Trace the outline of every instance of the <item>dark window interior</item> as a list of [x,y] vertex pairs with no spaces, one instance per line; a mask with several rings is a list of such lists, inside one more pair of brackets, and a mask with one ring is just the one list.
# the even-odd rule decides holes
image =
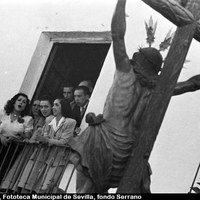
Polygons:
[[52,49],[49,57],[44,69],[33,98],[34,99],[39,97],[43,95],[51,95],[54,99],[62,96],[62,88],[66,82],[70,82],[77,86],[80,81],[85,80],[91,80],[95,84],[99,75],[111,43],[81,43],[77,44],[65,43],[55,43]]

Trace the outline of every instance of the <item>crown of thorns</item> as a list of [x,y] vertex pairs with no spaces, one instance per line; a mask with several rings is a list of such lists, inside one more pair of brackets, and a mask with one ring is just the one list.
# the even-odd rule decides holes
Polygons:
[[[146,42],[148,43],[149,47],[151,47],[155,40],[155,34],[157,26],[157,22],[154,23],[152,17],[153,16],[151,16],[148,23],[145,21],[146,34],[147,34]],[[172,34],[172,29],[169,30],[169,31],[162,42],[160,43],[159,48],[158,50],[161,51],[165,51],[170,46],[173,39],[175,33],[173,32]]]

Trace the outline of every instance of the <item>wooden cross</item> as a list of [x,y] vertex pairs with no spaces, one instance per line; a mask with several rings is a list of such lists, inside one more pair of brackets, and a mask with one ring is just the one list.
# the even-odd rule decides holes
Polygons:
[[146,168],[150,154],[152,150],[166,111],[172,95],[179,76],[192,40],[194,38],[200,42],[200,29],[198,23],[197,23],[200,18],[200,0],[141,0],[160,13],[176,25],[178,26],[177,30],[167,56],[158,82],[155,90],[150,101],[149,108],[145,111],[143,119],[143,125],[140,131],[140,137],[137,146],[133,148],[131,155],[129,160],[123,177],[118,188],[117,193],[141,193],[141,188],[140,186],[143,172]]

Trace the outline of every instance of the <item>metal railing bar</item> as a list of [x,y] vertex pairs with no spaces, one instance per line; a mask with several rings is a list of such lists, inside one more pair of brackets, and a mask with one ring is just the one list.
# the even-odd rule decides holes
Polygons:
[[29,160],[29,156],[31,156],[34,150],[35,146],[32,144],[28,143],[27,146],[28,147],[29,147],[28,155],[23,155],[27,157],[26,158],[20,173],[19,174],[19,175],[16,182],[15,187],[14,189],[13,187],[14,192],[19,190],[17,189],[19,188],[18,185],[22,175],[27,164]]
[[[57,179],[58,180],[54,183],[53,183],[52,187],[48,187],[50,188],[46,191],[48,192],[52,189],[57,188],[56,191],[57,192],[58,191],[59,183],[61,179],[61,177],[64,173],[65,169],[65,167],[64,167],[63,168]],[[63,151],[62,150],[63,154],[63,160],[65,156],[66,157],[65,153],[67,152],[68,148],[61,147]],[[56,173],[60,163],[61,163],[62,160],[60,159],[56,170],[55,171],[52,179],[54,180],[55,176]],[[66,166],[68,164],[68,160],[69,160],[70,159],[65,160],[65,162],[64,166]],[[70,152],[69,152],[67,156],[67,158],[69,158]]]
[[[6,176],[7,176],[8,172],[10,169],[12,163],[16,155],[18,149],[20,145],[21,144],[17,143],[17,147],[15,149],[10,161],[6,171],[2,180],[1,184],[0,185],[0,189],[1,187],[1,186],[4,181]],[[10,147],[12,144],[13,143],[10,143]],[[7,152],[8,154],[8,151]]]
[[[6,153],[3,159],[2,163],[0,167],[0,173],[2,169],[2,168],[7,156],[9,151],[11,147],[11,143],[9,143],[9,145],[7,149]],[[0,186],[1,186],[1,185],[0,184]]]
[[[50,147],[49,149],[45,144],[40,143],[39,146],[39,148],[37,150],[37,154],[36,154],[34,162],[29,175],[25,184],[26,187],[27,183],[28,179],[29,181],[30,176],[33,172],[32,170],[34,169],[35,171],[34,167],[37,165],[39,165],[39,168],[36,168],[37,172],[38,172],[36,176],[35,181],[34,181],[30,190],[30,193],[34,192],[32,191],[36,192],[34,190],[34,186],[37,181],[37,180],[40,175],[41,171],[40,170],[46,165],[45,161],[46,163],[46,158],[47,158],[50,151]],[[38,162],[38,155],[42,155],[40,154],[44,152],[45,150],[46,155],[45,153],[44,158],[41,162],[40,164],[40,159]],[[25,187],[24,187],[25,189],[27,188]]]
[[[11,171],[16,164],[15,164],[16,162],[19,168],[21,161],[24,156],[24,151],[25,153],[27,144],[23,143],[25,144],[23,144],[24,146],[21,152],[20,153],[20,154],[17,158],[15,162],[14,161],[13,165],[7,175],[9,175],[9,172],[13,172]],[[6,192],[13,187],[10,188],[11,184],[15,181],[15,175],[18,170],[17,166],[16,169],[15,168],[14,172],[12,176],[12,179],[11,179],[7,189]]]
[[[38,193],[43,192],[52,193],[52,188],[55,193],[59,191],[59,186],[66,169],[67,165],[69,164],[69,160],[71,149],[68,145],[58,145],[48,146],[47,144],[35,143],[25,143],[21,141],[12,141],[7,148],[4,155],[3,160],[1,164],[0,171],[4,166],[5,161],[10,157],[10,151],[14,152],[9,160],[8,166],[2,180],[0,184],[0,189],[3,182],[8,180],[6,188],[6,192],[12,191],[14,193],[23,193],[24,190],[27,193],[31,193],[33,192]],[[67,191],[71,181],[73,174],[75,170],[75,166],[70,174],[67,185],[61,192]],[[23,178],[23,174],[25,171],[29,161],[33,161],[27,169],[27,176],[25,173],[24,180],[22,180],[22,184],[20,185],[21,178]],[[34,170],[36,170],[34,179],[34,183],[30,181],[30,177],[34,176]],[[3,144],[0,148],[0,153],[3,152]],[[60,156],[60,160],[56,161],[58,153]],[[7,175],[11,173],[12,177],[7,179]],[[15,149],[12,149],[12,144],[15,144]],[[24,145],[22,151],[19,151],[22,145]],[[30,159],[33,154],[34,154],[34,158]],[[38,159],[38,157],[41,153],[41,158]],[[19,165],[19,168],[15,167]],[[48,160],[48,163],[45,161]],[[12,170],[12,173],[9,171]],[[55,167],[54,169],[51,167]]]
[[[50,168],[53,164],[53,163],[56,158],[56,156],[55,155],[57,154],[58,148],[56,145],[56,150],[53,152],[57,152],[55,154],[52,159],[52,156],[48,164],[43,177],[41,183],[40,187],[39,188],[38,193],[40,193],[40,191],[43,191],[42,188],[43,187],[48,174]],[[50,147],[50,148],[51,149],[53,146]]]
[[75,171],[75,166],[74,166],[70,176],[69,179],[69,180],[65,189],[66,194],[68,189],[68,188],[70,184],[72,177]]

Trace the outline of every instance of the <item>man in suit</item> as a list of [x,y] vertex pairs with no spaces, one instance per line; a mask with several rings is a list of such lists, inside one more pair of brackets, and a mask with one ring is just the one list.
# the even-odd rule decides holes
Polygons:
[[76,104],[74,100],[74,87],[72,83],[68,83],[64,85],[62,93],[64,98],[65,99],[69,101],[70,103],[71,108],[73,111],[73,107],[74,108]]
[[64,85],[62,92],[64,99],[66,99],[70,104],[72,112],[72,118],[76,120],[77,124],[76,123],[76,127],[79,127],[81,122],[79,107],[76,103],[74,99],[74,92],[75,88],[73,84],[69,82],[68,83]]
[[74,95],[74,99],[78,108],[76,108],[75,107],[74,112],[79,113],[79,122],[77,122],[80,127],[80,124],[83,118],[87,107],[89,102],[90,92],[88,87],[84,86],[79,86],[75,88]]

